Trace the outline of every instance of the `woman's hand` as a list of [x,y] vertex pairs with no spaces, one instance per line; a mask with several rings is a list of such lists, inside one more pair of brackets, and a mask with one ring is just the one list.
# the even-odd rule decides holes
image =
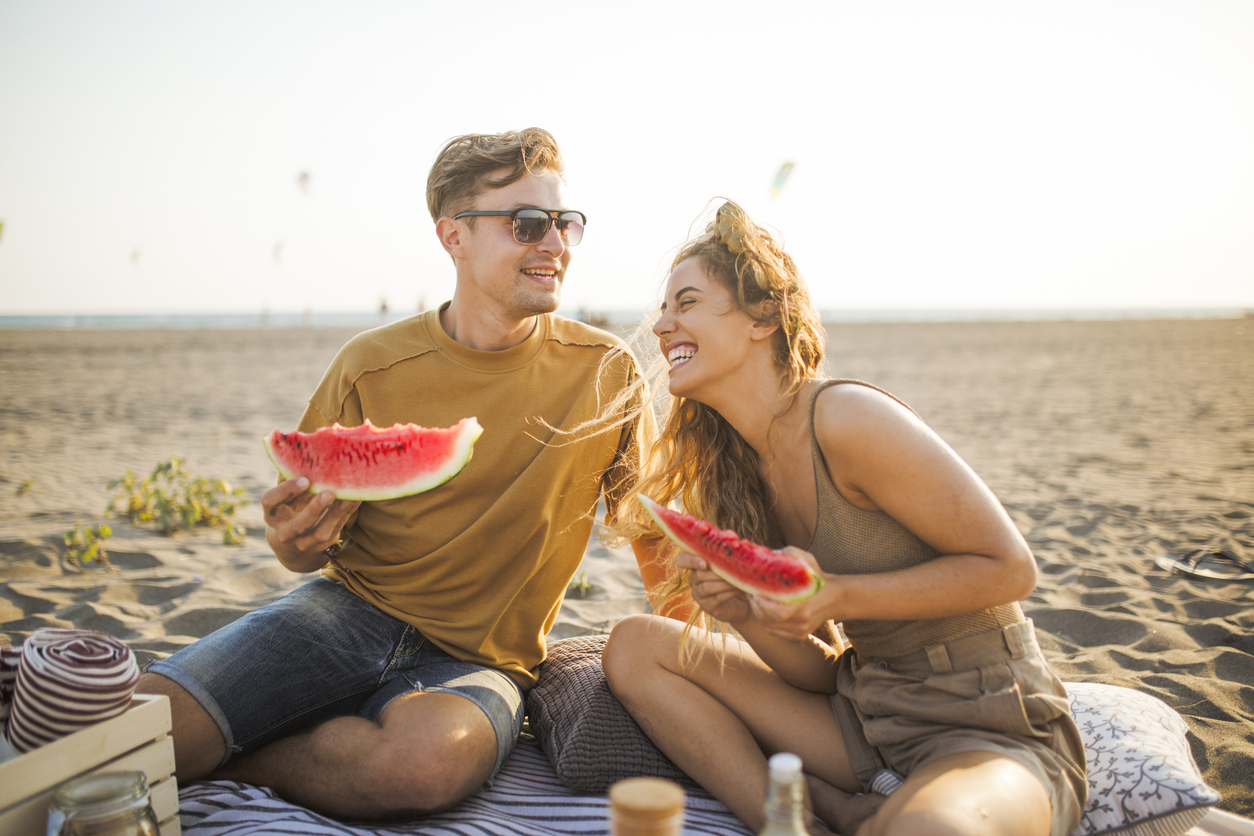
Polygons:
[[[820,595],[815,595],[800,603],[788,604],[755,595],[746,597],[753,616],[761,628],[774,637],[792,641],[801,641],[818,632],[832,615],[820,612]],[[814,557],[809,553],[789,545],[781,551],[805,562],[813,572],[825,580],[825,584],[829,584],[835,579],[822,573]]]
[[[784,605],[747,594],[718,577],[703,559],[687,552],[676,556],[678,566],[691,572],[689,579],[693,600],[711,616],[734,627],[766,664],[788,683],[802,690],[829,694],[835,692],[835,658],[841,653],[841,646],[834,647],[821,640],[810,640],[811,633],[827,634],[825,619],[813,615],[812,599],[801,605]],[[818,571],[812,556],[792,548],[790,552],[801,558]]]
[[702,558],[687,552],[681,552],[675,558],[677,567],[691,571],[689,580],[692,598],[703,610],[717,620],[733,625],[744,621],[752,615],[748,597],[744,592],[729,584],[713,572]]

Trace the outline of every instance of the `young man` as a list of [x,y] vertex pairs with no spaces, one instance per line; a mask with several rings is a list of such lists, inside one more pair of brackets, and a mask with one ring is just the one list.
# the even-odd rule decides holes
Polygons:
[[183,782],[210,775],[269,786],[288,799],[337,817],[395,819],[449,808],[490,780],[513,749],[523,717],[523,690],[531,686],[567,584],[581,561],[601,492],[612,515],[620,498],[616,490],[638,453],[633,423],[603,433],[554,439],[554,432],[586,422],[637,374],[628,356],[601,369],[601,359],[617,342],[604,332],[554,316],[573,247],[582,236],[584,216],[564,205],[560,150],[547,131],[462,136],[446,144],[430,172],[427,195],[438,238],[456,266],[455,297],[438,310],[367,332],[350,341],[331,365],[299,424],[303,432],[327,425],[414,423],[441,428],[473,414],[484,428],[471,460],[453,480],[427,493],[391,501],[360,503],[309,494],[305,479],[283,482],[262,495],[268,540],[282,565],[296,572],[322,571],[319,578],[150,667],[139,688],[171,696],[178,777]]

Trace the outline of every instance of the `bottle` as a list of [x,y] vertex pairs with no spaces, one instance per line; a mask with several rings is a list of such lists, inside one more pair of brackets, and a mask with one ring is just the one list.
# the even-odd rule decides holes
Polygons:
[[47,836],[159,836],[158,823],[150,802],[149,789],[143,771],[96,773],[71,780],[60,786],[53,794],[48,815]]
[[808,791],[800,757],[790,753],[778,753],[769,758],[767,795],[764,807],[765,824],[758,832],[758,836],[808,836],[807,825],[811,816],[811,810]]
[[685,794],[681,787],[670,781],[654,778],[632,778],[616,782],[609,790],[610,812],[610,836],[680,836],[684,815]]

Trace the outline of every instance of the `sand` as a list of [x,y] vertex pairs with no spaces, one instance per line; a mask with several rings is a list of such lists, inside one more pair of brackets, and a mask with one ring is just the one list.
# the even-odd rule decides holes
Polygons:
[[[1064,679],[1118,684],[1153,694],[1177,709],[1189,724],[1194,754],[1208,782],[1223,794],[1222,809],[1254,817],[1254,584],[1174,576],[1154,565],[1155,555],[1220,547],[1254,560],[1254,319],[1237,320],[829,325],[829,373],[873,381],[910,403],[987,481],[1032,543],[1041,569],[1039,589],[1026,603],[1050,660]],[[329,360],[353,331],[337,328],[178,331],[0,331],[0,643],[18,643],[41,626],[102,629],[130,643],[141,663],[166,655],[303,582],[277,565],[265,545],[258,503],[239,512],[248,534],[243,547],[222,546],[217,530],[168,537],[114,518],[107,546],[115,571],[70,572],[63,567],[61,534],[74,525],[102,523],[109,483],[131,469],[144,476],[159,462],[180,455],[194,474],[226,478],[255,498],[275,480],[259,439],[274,427],[292,428]],[[552,637],[601,632],[646,604],[629,551],[608,549],[593,538],[581,568],[587,589],[571,589]]]

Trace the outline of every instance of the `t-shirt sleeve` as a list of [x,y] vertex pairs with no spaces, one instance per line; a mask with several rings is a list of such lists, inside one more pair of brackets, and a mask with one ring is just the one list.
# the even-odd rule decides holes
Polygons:
[[347,345],[330,365],[310,399],[298,426],[301,432],[312,432],[322,427],[337,423],[348,427],[360,425],[364,421],[360,397],[355,386],[355,381],[348,372],[349,365],[344,356],[351,348]]
[[360,426],[364,420],[359,395],[355,389],[350,389],[331,415],[325,398],[320,398],[318,391],[311,399],[298,425],[299,431],[308,433],[323,427],[338,423],[346,427]]

